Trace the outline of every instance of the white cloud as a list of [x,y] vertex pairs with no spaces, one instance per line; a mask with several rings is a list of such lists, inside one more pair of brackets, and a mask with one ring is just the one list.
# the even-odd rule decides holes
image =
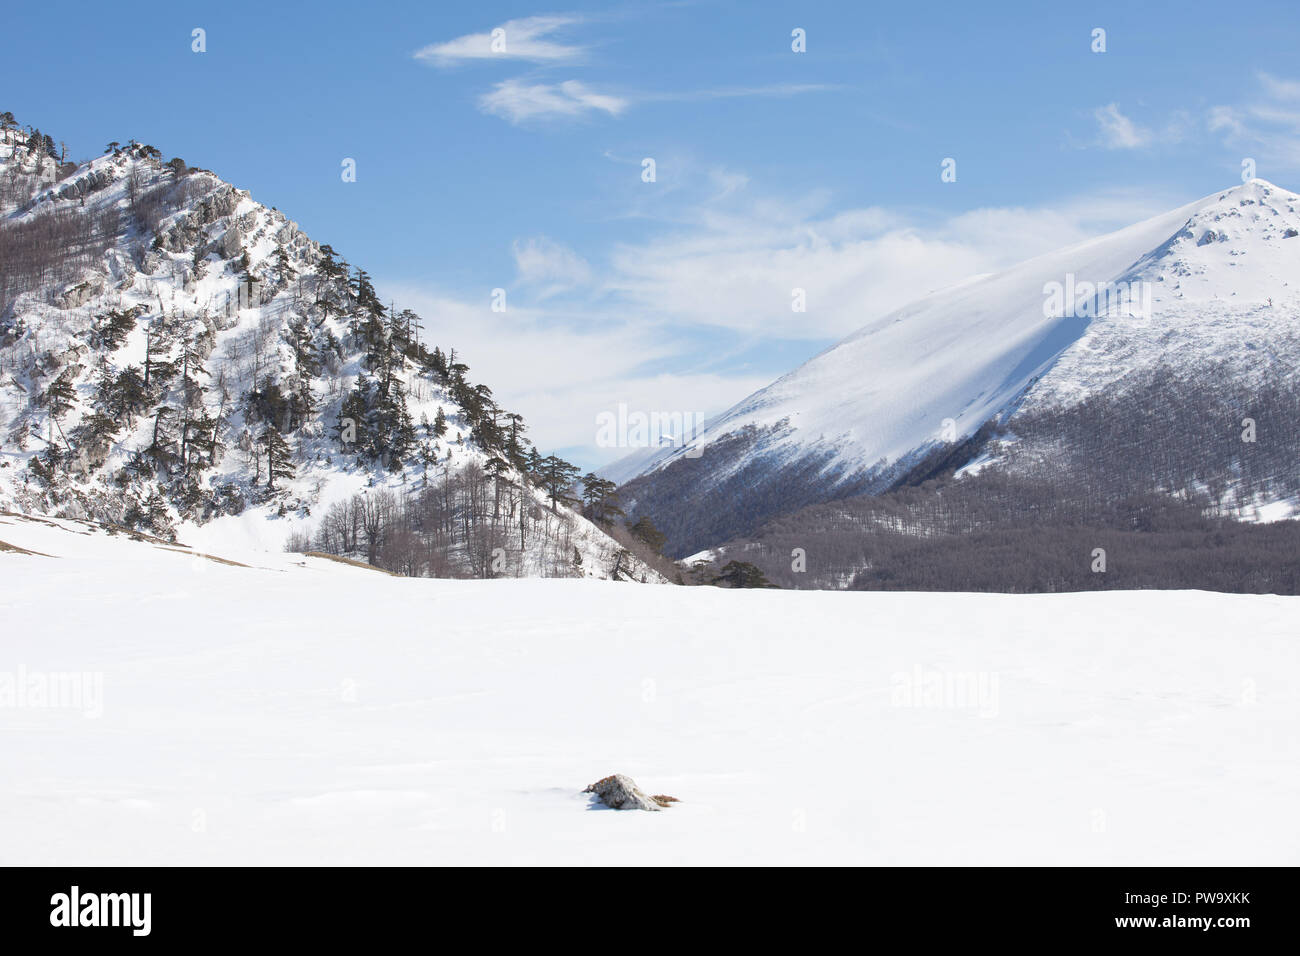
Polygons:
[[645,364],[680,358],[681,344],[654,323],[605,312],[571,313],[559,308],[544,309],[516,304],[519,296],[510,295],[506,312],[492,312],[486,290],[480,301],[469,302],[420,283],[380,281],[385,293],[426,318],[428,340],[446,349],[454,345],[459,359],[471,366],[470,379],[488,384],[502,407],[524,414],[531,439],[540,449],[585,448],[589,463],[605,463],[634,450],[596,448],[596,416],[602,411],[616,411],[619,402],[643,411],[715,414],[730,406],[736,399],[768,383],[770,375],[700,369],[697,363],[676,360],[677,372],[644,372]]
[[1107,149],[1131,149],[1140,148],[1150,144],[1153,138],[1151,132],[1122,114],[1117,104],[1113,102],[1105,106],[1094,109],[1093,114],[1098,124],[1101,136],[1101,144]]
[[1217,106],[1211,108],[1207,117],[1208,128],[1213,132],[1224,132],[1231,136],[1241,136],[1245,131],[1245,127],[1238,110],[1228,106]]
[[[1133,223],[1176,206],[1180,198],[1117,192],[1036,208],[982,208],[934,221],[875,206],[822,214],[825,197],[817,195],[790,201],[736,194],[711,200],[684,193],[676,209],[664,211],[673,217],[669,233],[641,242],[622,242],[613,247],[603,281],[605,296],[627,303],[628,311],[690,326],[721,326],[759,339],[836,339],[899,307],[974,275],[998,270],[1039,255]],[[792,311],[793,289],[806,291],[807,312]]]
[[516,240],[513,245],[513,252],[516,264],[518,280],[523,284],[537,287],[536,298],[543,300],[565,291],[588,284],[592,277],[592,268],[586,260],[571,249],[544,236],[522,240]]
[[[594,448],[596,415],[624,403],[634,410],[715,415],[801,362],[823,346],[929,293],[1166,211],[1182,199],[1135,192],[1105,193],[1038,208],[983,208],[928,222],[898,210],[873,207],[825,212],[829,197],[819,194],[794,200],[749,195],[749,189],[718,195],[715,181],[742,176],[711,168],[690,169],[693,184],[658,215],[670,233],[619,245],[596,261],[546,236],[517,240],[512,247],[518,276],[509,289],[508,311],[492,313],[487,289],[472,302],[417,283],[383,283],[384,293],[425,316],[431,341],[455,348],[472,369],[471,378],[489,383],[502,405],[525,415],[542,449],[583,448],[583,464],[612,461],[627,450]],[[808,312],[791,311],[791,289],[806,289]],[[761,354],[764,369],[748,363]]]
[[1292,100],[1300,99],[1300,81],[1290,80],[1279,78],[1267,73],[1260,72],[1256,74],[1267,95],[1273,99]]
[[834,85],[812,84],[797,84],[660,93],[650,92],[635,92],[618,95],[597,92],[577,81],[572,80],[557,84],[533,83],[512,79],[497,84],[492,90],[478,98],[479,106],[484,112],[500,116],[515,124],[538,119],[570,118],[590,113],[602,112],[615,116],[636,105],[657,102],[682,102],[762,96],[788,96],[837,89]]
[[573,16],[536,16],[508,21],[494,30],[499,30],[497,48],[493,50],[494,42],[493,31],[467,35],[445,42],[423,47],[413,55],[416,59],[443,67],[453,66],[468,61],[497,59],[530,61],[544,63],[567,62],[581,58],[585,51],[583,47],[556,42],[546,38],[565,27],[582,22],[581,18]]
[[1259,174],[1265,178],[1277,178],[1270,170],[1293,171],[1300,168],[1300,81],[1276,77],[1262,72],[1256,75],[1260,85],[1260,93],[1253,101],[1235,105],[1215,105],[1206,112],[1206,125],[1209,131],[1220,136],[1224,144],[1257,161]]
[[597,93],[578,81],[571,80],[556,84],[535,83],[531,84],[512,79],[499,83],[489,92],[480,96],[479,105],[484,112],[502,117],[515,124],[533,120],[575,118],[596,112],[617,116],[628,106],[627,100],[612,95]]

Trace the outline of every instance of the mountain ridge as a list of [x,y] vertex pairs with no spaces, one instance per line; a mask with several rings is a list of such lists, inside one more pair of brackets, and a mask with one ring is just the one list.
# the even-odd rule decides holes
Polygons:
[[[121,524],[201,546],[311,544],[327,535],[338,510],[364,529],[340,539],[370,559],[407,564],[404,574],[608,576],[658,581],[664,579],[628,547],[569,507],[567,464],[530,446],[522,418],[496,405],[489,387],[471,382],[464,362],[421,339],[422,317],[382,303],[368,275],[301,231],[284,213],[257,203],[247,192],[142,143],[110,144],[105,155],[81,164],[60,163],[37,136],[7,124],[0,141],[0,508]],[[377,509],[383,524],[364,525],[367,511]]]
[[[969,440],[988,423],[1003,424],[1023,410],[1076,401],[1114,384],[1131,372],[1166,361],[1194,366],[1235,353],[1246,339],[1257,345],[1286,336],[1285,356],[1300,360],[1294,340],[1300,309],[1300,285],[1289,284],[1300,268],[1300,197],[1263,180],[1251,180],[1130,226],[929,295],[866,325],[715,417],[692,442],[610,468],[626,478],[623,490],[634,511],[680,528],[672,543],[673,554],[692,553],[753,529],[763,518],[831,498],[886,490],[928,457]],[[788,489],[780,476],[798,472],[817,488]],[[723,538],[681,532],[682,524],[711,528]],[[689,495],[687,518],[668,514]],[[1063,293],[1072,288],[1082,293],[1066,307]],[[719,507],[735,519],[719,525]],[[1111,303],[1114,288],[1132,289]]]

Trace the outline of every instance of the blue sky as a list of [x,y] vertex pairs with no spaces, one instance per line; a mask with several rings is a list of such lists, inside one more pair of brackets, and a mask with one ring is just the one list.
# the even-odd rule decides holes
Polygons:
[[[9,5],[0,68],[0,105],[86,157],[130,136],[219,173],[370,272],[386,296],[422,312],[432,341],[455,347],[504,404],[526,414],[538,444],[594,466],[626,452],[595,447],[595,416],[620,404],[646,411],[716,413],[874,317],[949,283],[1136,221],[1240,181],[1243,157],[1255,160],[1259,176],[1295,188],[1300,182],[1300,31],[1288,4],[1256,3],[1226,12],[1221,4],[915,4],[715,2],[586,4],[237,3],[125,4]],[[506,312],[489,310],[493,288],[507,289]],[[807,312],[791,311],[792,289],[805,289]],[[956,182],[940,181],[943,159],[956,160]],[[342,182],[343,159],[356,160],[357,182]],[[192,52],[193,29],[206,30],[206,52]],[[806,52],[791,50],[793,29],[806,31]],[[1105,29],[1106,52],[1092,52],[1094,28]],[[655,182],[642,181],[643,159],[655,159]],[[504,29],[505,51],[490,49],[493,29]]]

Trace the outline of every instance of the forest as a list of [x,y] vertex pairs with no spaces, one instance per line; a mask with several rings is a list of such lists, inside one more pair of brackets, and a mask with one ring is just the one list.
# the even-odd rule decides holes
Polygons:
[[[1246,379],[1227,365],[1186,369],[1158,367],[1127,376],[1114,387],[1067,408],[1029,409],[986,427],[965,442],[939,446],[882,494],[850,496],[790,511],[727,543],[719,560],[744,557],[781,587],[880,590],[946,590],[1038,592],[1104,589],[1189,588],[1237,592],[1300,593],[1300,520],[1259,523],[1261,502],[1300,499],[1300,397],[1294,373],[1261,358],[1255,378]],[[962,474],[962,465],[983,455],[989,463]]]

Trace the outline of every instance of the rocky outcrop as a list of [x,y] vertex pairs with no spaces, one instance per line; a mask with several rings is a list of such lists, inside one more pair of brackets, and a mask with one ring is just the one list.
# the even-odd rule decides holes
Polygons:
[[[201,246],[203,254],[211,250],[204,246],[206,239],[206,227],[233,214],[240,200],[237,190],[227,184],[220,184],[199,202],[197,208],[177,217],[173,223],[158,235],[159,248],[171,252],[190,251],[196,246]],[[240,250],[235,246],[233,256]],[[224,242],[225,234],[217,241]],[[204,181],[211,181],[205,177]]]
[[243,239],[239,226],[232,226],[224,233],[218,241],[218,247],[221,257],[227,259],[234,258],[241,252]]
[[89,279],[66,287],[54,295],[54,303],[58,308],[66,310],[79,307],[103,292],[104,288],[102,280],[98,279]]
[[105,188],[113,182],[113,176],[108,170],[92,170],[60,187],[54,195],[59,199],[68,200],[81,198]]
[[583,792],[594,794],[596,798],[610,808],[618,810],[637,810],[658,811],[672,803],[678,802],[675,798],[664,795],[648,795],[641,790],[630,777],[620,774],[614,774],[601,779],[585,788]]

